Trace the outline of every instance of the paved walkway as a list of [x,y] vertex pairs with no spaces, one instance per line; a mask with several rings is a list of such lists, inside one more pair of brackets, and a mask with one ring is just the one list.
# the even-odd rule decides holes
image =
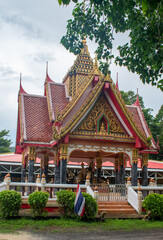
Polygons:
[[0,234],[0,240],[53,240],[82,240],[162,240],[163,238],[163,228],[158,230],[143,231],[127,232],[110,231],[108,232],[91,232],[77,233],[71,232],[55,233],[51,234],[45,233],[38,233],[24,232],[26,231],[20,232],[20,231],[13,234]]

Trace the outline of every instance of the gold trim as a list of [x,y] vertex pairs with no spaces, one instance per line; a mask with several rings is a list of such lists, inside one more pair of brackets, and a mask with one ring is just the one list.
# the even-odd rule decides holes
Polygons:
[[138,127],[137,127],[135,122],[132,117],[124,102],[124,101],[121,96],[120,92],[117,92],[115,89],[115,85],[111,85],[113,84],[110,85],[113,92],[122,110],[125,115],[131,126],[135,132],[144,143],[148,146],[147,142],[146,137],[143,133],[139,131]]
[[70,129],[72,129],[82,116],[88,109],[90,106],[95,100],[95,99],[98,95],[104,85],[104,82],[100,81],[99,81],[95,87],[90,95],[85,102],[80,108],[77,112],[73,117],[69,123],[63,128],[62,127],[61,133],[61,137],[65,135],[69,132]]
[[138,149],[134,148],[132,150],[132,162],[134,163],[138,163]]
[[84,139],[96,139],[111,140],[119,142],[123,142],[134,143],[136,142],[135,139],[130,137],[128,138],[121,137],[108,135],[104,136],[106,135],[101,136],[103,135],[99,135],[92,133],[91,135],[81,134],[82,135],[70,134],[71,139],[72,138],[79,139],[83,138],[82,139],[86,138]]
[[142,169],[144,166],[148,166],[148,153],[144,153],[142,157],[141,165]]
[[48,86],[48,82],[45,83],[46,87],[45,85],[46,89],[46,94],[47,98],[48,110],[50,122],[52,122],[52,110],[50,104],[50,99]]
[[61,161],[62,159],[67,160],[68,158],[68,144],[61,144],[60,147],[60,157],[59,157]]
[[[88,81],[85,81],[85,86],[83,83],[83,86],[80,91],[80,92],[77,93],[79,94],[74,96],[76,97],[72,99],[69,103],[64,109],[61,114],[62,118],[64,119],[67,115],[72,109],[76,103],[80,98],[82,96],[86,89],[91,83],[95,75],[94,74],[95,68],[93,68],[91,73],[86,76],[86,78],[90,78],[89,79]],[[100,74],[99,79],[100,82],[102,78],[102,74]]]

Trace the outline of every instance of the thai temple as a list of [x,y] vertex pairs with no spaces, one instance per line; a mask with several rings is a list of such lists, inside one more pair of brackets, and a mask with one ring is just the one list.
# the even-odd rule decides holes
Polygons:
[[[102,173],[102,169],[106,162],[110,162],[114,165],[115,184],[124,184],[126,180],[125,175],[126,166],[130,165],[131,169],[131,182],[133,186],[137,186],[137,168],[138,160],[141,164],[141,182],[145,187],[148,183],[147,174],[148,158],[148,154],[158,152],[158,148],[151,135],[140,106],[138,94],[136,102],[132,105],[125,105],[117,85],[113,81],[108,73],[106,77],[99,71],[97,60],[93,61],[89,53],[85,38],[83,39],[83,46],[74,63],[63,79],[62,83],[58,83],[51,80],[47,70],[44,86],[44,95],[40,96],[26,93],[22,86],[21,80],[18,96],[18,114],[16,144],[16,154],[22,154],[22,160],[21,181],[24,182],[27,174],[27,166],[28,168],[28,182],[34,182],[34,167],[36,163],[36,158],[40,158],[40,174],[45,174],[47,183],[49,181],[48,174],[49,163],[55,164],[53,176],[55,183],[67,183],[71,177],[74,183],[79,182],[84,183],[87,175],[89,174],[92,183],[100,183],[106,180]],[[68,170],[68,163],[81,166],[79,175],[74,171]]]

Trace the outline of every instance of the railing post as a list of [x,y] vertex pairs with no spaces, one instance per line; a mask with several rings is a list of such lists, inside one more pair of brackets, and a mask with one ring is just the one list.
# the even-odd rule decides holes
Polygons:
[[86,186],[90,186],[90,179],[88,173],[86,179],[85,184]]
[[153,177],[153,185],[155,188],[156,184],[155,179]]
[[129,188],[127,187],[131,186],[131,180],[129,176],[127,179],[127,182],[126,187]]
[[[36,184],[38,184],[40,183],[40,174],[37,175]],[[39,191],[39,189],[37,185],[36,187],[36,191]]]
[[9,172],[4,178],[4,182],[6,183],[6,190],[10,190],[10,186],[11,180]]
[[127,179],[126,189],[127,187],[127,191],[126,198],[128,202],[128,187],[132,186],[131,185],[131,178],[129,176]]
[[99,187],[95,186],[94,191],[94,197],[97,202],[98,202],[99,193],[98,192],[98,188]]
[[[153,182],[152,178],[150,178],[149,185],[149,187],[153,187]],[[153,193],[153,190],[151,190],[150,189],[149,194]]]
[[[25,187],[25,192],[27,196],[28,194],[28,187]],[[28,183],[28,177],[26,175],[25,179],[25,183]],[[30,188],[29,191],[30,193]]]
[[138,198],[138,215],[141,215],[142,213],[142,192],[140,186],[138,189],[138,196],[137,194]]
[[41,182],[42,187],[41,185],[41,191],[45,191],[45,186],[46,182],[45,178],[45,174],[43,172]]
[[109,186],[110,182],[109,184],[109,179],[107,179],[108,191],[108,201],[110,201],[110,190]]

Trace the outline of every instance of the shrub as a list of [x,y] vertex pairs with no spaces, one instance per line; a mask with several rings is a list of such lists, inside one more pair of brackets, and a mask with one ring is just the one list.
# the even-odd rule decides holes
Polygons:
[[96,216],[97,210],[98,209],[96,200],[89,194],[87,193],[82,193],[82,194],[85,199],[85,210],[83,218],[86,220],[94,220]]
[[44,211],[45,213],[44,209],[48,200],[49,194],[46,192],[39,191],[37,192],[33,192],[33,193],[29,195],[28,202],[30,207],[31,207],[33,214],[34,217],[41,216],[43,216]]
[[[64,212],[64,216],[66,217],[70,217],[78,219],[81,218],[76,216],[78,215],[74,214],[74,207],[75,197],[75,193],[70,191],[64,190],[62,190],[56,193],[57,197],[57,202],[61,205]],[[82,194],[85,199],[85,210],[84,214],[83,219],[88,220],[94,220],[95,217],[97,212],[97,204],[94,198],[90,195],[86,193],[82,193]]]
[[144,209],[145,207],[146,212],[150,212],[148,211],[152,212],[150,213],[150,217],[153,219],[163,219],[163,195],[157,194],[158,193],[153,193],[151,194],[150,194],[144,199],[143,204]]
[[0,193],[0,213],[1,217],[6,218],[8,218],[17,217],[20,209],[21,203],[21,197],[20,193],[17,192],[12,190],[5,190],[1,192]]
[[75,197],[75,193],[71,191],[65,190],[61,190],[56,193],[57,198],[57,202],[61,205],[61,209],[63,210],[63,213],[65,217],[72,217],[76,216],[74,214],[74,207]]

